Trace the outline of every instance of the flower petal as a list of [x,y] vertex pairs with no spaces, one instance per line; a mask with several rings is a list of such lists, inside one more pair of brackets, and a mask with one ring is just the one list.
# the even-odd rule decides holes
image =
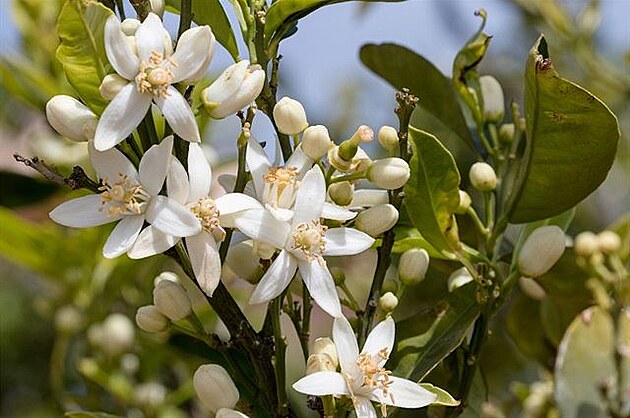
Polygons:
[[171,135],[163,139],[160,144],[151,146],[142,157],[139,166],[139,178],[144,190],[150,195],[154,196],[158,194],[162,188],[168,171],[172,154],[173,142],[173,136]]
[[265,207],[277,220],[284,222],[290,222],[292,218],[294,213],[293,211],[289,209],[279,208],[275,208],[268,204],[266,204]]
[[108,216],[107,211],[102,209],[102,197],[98,194],[92,194],[85,196],[70,200],[63,203],[58,206],[49,213],[50,218],[57,223],[69,227],[82,228],[103,225],[120,219],[120,216]]
[[[211,55],[212,51],[209,47],[214,38],[212,34],[209,26],[199,26],[185,31],[179,38],[177,44],[175,53],[171,57],[171,61],[178,65],[171,68],[173,75],[173,83],[179,82],[192,76],[201,71],[205,71],[210,62],[207,55]],[[205,68],[201,68],[205,65]]]
[[211,167],[206,159],[202,149],[198,143],[192,143],[189,145],[188,158],[188,169],[190,180],[190,185],[189,202],[193,202],[208,197],[211,188],[212,178],[212,174]]
[[107,258],[115,258],[129,250],[136,240],[144,223],[144,216],[142,215],[124,216],[110,234],[103,248],[103,255]]
[[218,176],[217,180],[220,186],[228,193],[232,192],[234,189],[236,182],[236,176],[232,174],[222,174]]
[[251,173],[257,197],[262,200],[264,188],[264,181],[263,176],[268,172],[271,165],[267,156],[261,145],[252,137],[248,141],[248,148],[246,156],[248,169]]
[[287,287],[295,274],[297,267],[296,259],[287,251],[283,249],[270,267],[256,287],[250,298],[250,304],[254,304],[263,303],[271,300],[281,294]]
[[114,148],[103,151],[99,151],[94,148],[94,145],[91,141],[88,145],[88,150],[91,163],[99,178],[104,180],[107,179],[114,181],[121,175],[127,176],[131,179],[137,182],[138,180],[138,173],[135,167],[122,152]]
[[342,207],[328,202],[324,202],[321,217],[328,219],[334,220],[345,221],[352,219],[357,216],[357,213],[346,209]]
[[256,209],[263,209],[262,205],[255,199],[242,193],[228,193],[214,200],[221,216],[234,214],[245,210]]
[[328,229],[325,234],[325,250],[323,254],[327,256],[354,255],[364,251],[372,246],[375,240],[371,237],[363,232],[357,230],[352,228],[339,227],[341,228],[336,228]]
[[208,232],[202,231],[201,233],[188,237],[185,239],[191,263],[196,279],[204,293],[211,297],[219,283],[221,272],[221,263],[216,243],[212,235]]
[[437,395],[423,388],[416,383],[412,381],[390,375],[389,379],[392,383],[389,387],[392,397],[383,395],[382,391],[378,390],[374,390],[371,394],[370,398],[375,401],[386,405],[390,405],[403,408],[420,408],[428,405],[436,400]]
[[[395,321],[390,317],[387,318],[374,327],[367,337],[361,353],[366,353],[372,355],[378,355],[379,351],[385,349],[388,355],[391,355],[395,340]],[[382,366],[386,361],[386,359],[379,361],[379,366]]]
[[284,222],[279,221],[272,216],[269,212],[263,209],[255,209],[241,212],[234,220],[236,227],[244,234],[256,240],[263,241],[277,248],[284,248],[288,238],[291,229],[289,224]]
[[104,32],[104,44],[107,56],[110,63],[116,72],[127,80],[134,80],[139,71],[140,66],[140,62],[137,56],[132,50],[126,35],[122,31],[120,22],[116,17],[112,15],[108,19],[105,25]]
[[181,237],[185,237],[197,234],[201,231],[201,225],[199,221],[190,211],[180,204],[175,201],[164,196],[159,195],[153,198],[146,211],[146,218],[148,222],[161,231],[168,234]]
[[306,376],[300,379],[292,385],[293,389],[300,393],[317,396],[332,395],[342,396],[343,395],[349,395],[349,391],[345,380],[341,373],[330,371],[321,371]]
[[346,318],[342,316],[335,318],[333,325],[333,339],[337,352],[342,372],[354,375],[354,371],[356,370],[356,363],[359,356],[359,350],[355,334],[350,324]]
[[313,165],[314,161],[303,152],[301,144],[294,150],[291,156],[287,161],[285,165],[287,167],[292,167],[296,169],[299,174],[298,178],[301,178]]
[[301,260],[299,266],[300,273],[312,297],[319,306],[330,315],[334,317],[342,316],[341,308],[338,295],[336,289],[333,279],[327,268],[322,266],[318,260],[307,261]]
[[187,141],[192,142],[200,142],[200,136],[197,124],[192,111],[186,99],[173,86],[169,86],[165,97],[154,98],[156,103],[162,112],[169,125],[178,136]]
[[252,72],[248,68],[249,73],[245,75],[240,86],[232,95],[228,97],[212,110],[211,115],[213,118],[220,119],[224,118],[238,111],[252,103],[260,94],[264,86],[265,74],[263,70],[256,70]]
[[151,100],[151,95],[139,93],[136,88],[135,83],[131,82],[124,86],[105,109],[99,120],[94,137],[94,145],[97,150],[102,151],[112,148],[126,138],[141,122],[150,106]]
[[135,34],[138,52],[138,55],[141,61],[145,61],[149,59],[154,51],[160,54],[164,54],[164,27],[159,17],[153,13],[149,13],[148,15],[137,30]]
[[297,192],[292,225],[296,225],[303,222],[308,222],[316,219],[321,216],[326,195],[326,186],[323,174],[319,166],[315,166],[307,172]]
[[354,405],[357,418],[377,418],[377,414],[375,409],[369,400],[361,396],[357,396]]
[[162,232],[151,225],[149,225],[140,233],[134,244],[128,252],[128,256],[132,259],[139,259],[162,253],[175,245],[180,239],[180,238]]
[[221,103],[237,92],[240,87],[246,72],[249,66],[249,60],[242,60],[237,63],[230,66],[205,90],[205,101],[212,102]]
[[189,190],[189,183],[188,176],[184,167],[175,156],[171,156],[170,165],[166,180],[167,192],[168,196],[184,206],[188,202]]

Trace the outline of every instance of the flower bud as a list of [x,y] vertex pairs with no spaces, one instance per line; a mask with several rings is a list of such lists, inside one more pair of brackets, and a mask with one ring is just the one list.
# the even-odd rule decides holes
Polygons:
[[215,364],[207,364],[199,367],[195,372],[193,376],[193,383],[194,389],[203,406],[211,412],[215,413],[222,408],[234,408],[239,399],[239,392],[231,378],[224,368]]
[[139,328],[150,333],[157,333],[165,330],[168,324],[168,320],[156,306],[153,305],[141,306],[137,311],[135,319]]
[[83,319],[80,311],[75,307],[71,305],[66,305],[59,308],[55,313],[55,325],[57,329],[60,333],[67,334],[72,334],[80,330],[83,323]]
[[191,314],[191,304],[185,289],[178,283],[167,280],[162,280],[154,287],[153,294],[154,305],[158,308],[160,312],[172,321],[177,321],[187,317]]
[[249,418],[248,416],[238,411],[228,408],[222,408],[216,413],[215,418]]
[[354,227],[359,230],[364,232],[373,237],[377,236],[392,228],[398,220],[399,214],[397,209],[392,204],[382,204],[367,209],[361,212],[355,219]]
[[465,214],[471,205],[472,201],[470,195],[466,192],[462,190],[459,190],[459,205],[457,209],[455,211],[456,214]]
[[250,240],[247,240],[230,247],[224,265],[236,275],[252,284],[256,284],[262,277],[264,273],[258,261],[259,257],[254,257],[254,242]]
[[337,367],[333,362],[329,355],[322,353],[320,354],[313,354],[309,355],[306,365],[306,375],[316,373],[322,371],[336,371]]
[[108,316],[101,325],[100,330],[101,333],[99,346],[107,353],[113,356],[118,355],[130,350],[133,346],[135,337],[135,331],[132,322],[123,314],[116,313]]
[[301,103],[288,97],[284,97],[274,106],[273,113],[273,117],[277,127],[280,132],[289,135],[297,134],[303,131],[308,125],[306,114],[304,108]]
[[324,156],[333,145],[326,127],[322,125],[317,125],[313,126],[310,126],[304,130],[301,141],[302,149],[307,156],[314,160],[319,160]]
[[134,36],[138,28],[140,27],[141,23],[138,19],[132,18],[125,18],[121,23],[121,29],[124,34],[128,36]]
[[506,123],[508,124],[503,124],[499,129],[499,138],[500,142],[507,144],[511,143],[514,139],[515,129],[515,125],[512,123]]
[[98,119],[96,115],[84,105],[75,98],[65,95],[58,95],[53,97],[46,103],[46,115],[49,123],[58,133],[67,138],[74,141],[79,142],[87,141],[93,139]]
[[355,190],[352,201],[350,204],[351,207],[369,207],[381,204],[389,203],[389,196],[387,190],[365,189],[361,189],[359,190]]
[[379,298],[378,306],[381,310],[386,313],[392,312],[396,308],[398,304],[398,299],[392,292],[388,292],[384,294]]
[[256,100],[256,99],[261,92],[265,81],[265,73],[259,65],[250,65],[249,60],[242,60],[226,69],[212,84],[201,92],[201,99],[210,116],[216,119],[222,119],[239,111]]
[[399,259],[398,274],[401,282],[408,286],[412,286],[421,282],[425,276],[429,266],[429,256],[426,250],[422,249],[414,248],[403,253]]
[[618,234],[612,231],[608,230],[604,230],[597,235],[598,248],[602,253],[607,254],[612,254],[618,251],[621,247],[621,240]]
[[564,252],[565,248],[565,238],[564,231],[559,227],[555,225],[548,225],[536,229],[528,236],[523,245],[518,256],[518,266],[519,270],[524,277],[535,278],[542,275],[552,268],[554,264],[558,261]]
[[165,6],[165,0],[148,0],[150,1],[151,11],[155,14],[162,18],[164,14]]
[[599,251],[599,244],[597,235],[589,231],[579,233],[575,238],[574,245],[574,250],[577,255],[584,257],[589,257],[595,253]]
[[453,292],[456,289],[463,286],[468,283],[474,280],[469,271],[464,267],[463,267],[454,271],[449,277],[447,281],[447,284],[449,292]]
[[493,168],[489,164],[482,162],[477,162],[472,165],[469,172],[469,177],[470,181],[474,188],[482,192],[491,191],[495,189],[497,184],[497,179],[496,174]]
[[348,172],[352,167],[352,160],[346,160],[342,158],[339,154],[339,146],[334,146],[328,150],[328,160],[331,165],[336,169],[341,172]]
[[345,141],[341,144],[339,146],[338,154],[340,158],[346,161],[352,161],[355,156],[358,152],[359,146],[362,142],[368,142],[372,141],[374,137],[374,133],[372,129],[365,125],[360,125],[357,129],[351,138]]
[[520,277],[518,282],[521,290],[525,295],[533,299],[538,301],[542,300],[546,297],[546,293],[544,289],[541,285],[532,278],[524,277]]
[[398,146],[399,141],[398,134],[396,129],[390,126],[382,126],[378,133],[378,141],[382,147],[388,150],[391,150]]
[[336,347],[331,339],[327,337],[318,337],[315,341],[311,350],[311,354],[324,354],[328,356],[333,366],[334,371],[338,365],[338,356],[337,352]]
[[117,74],[109,74],[104,77],[99,87],[99,92],[101,96],[108,100],[112,100],[121,90],[121,89],[130,82]]
[[200,32],[206,32],[207,38],[209,42],[205,43],[207,49],[199,51],[199,54],[204,54],[203,62],[195,72],[185,79],[180,82],[185,85],[195,85],[204,78],[213,56],[216,44],[216,39],[209,26],[206,25],[187,30],[181,34],[177,42],[178,48],[183,48],[197,43],[200,38]]
[[161,406],[165,401],[167,393],[167,389],[162,384],[155,382],[148,382],[146,383],[142,383],[136,386],[134,392],[134,396],[135,400],[138,404],[147,408],[155,409]]
[[487,75],[479,77],[479,79],[484,105],[484,117],[487,122],[499,123],[503,118],[505,110],[503,90],[499,82],[492,76]]
[[164,271],[154,278],[153,284],[155,288],[161,281],[165,280],[170,281],[176,283],[180,283],[180,279],[178,275],[176,273],[169,271]]
[[354,186],[348,181],[344,181],[342,182],[334,183],[330,185],[328,189],[328,193],[333,202],[341,206],[348,206],[352,202],[354,190]]
[[378,187],[389,190],[394,190],[403,187],[410,177],[410,169],[408,163],[403,159],[395,157],[391,157],[373,161],[369,167],[367,173],[367,179]]

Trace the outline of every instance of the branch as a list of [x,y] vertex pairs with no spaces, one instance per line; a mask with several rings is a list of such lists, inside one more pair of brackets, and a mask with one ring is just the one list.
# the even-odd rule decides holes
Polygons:
[[99,194],[99,184],[89,178],[80,166],[74,166],[72,173],[69,177],[65,177],[59,173],[55,167],[47,164],[36,156],[31,158],[27,158],[15,153],[13,156],[16,161],[25,165],[39,172],[46,179],[54,183],[69,187],[73,190],[86,189]]

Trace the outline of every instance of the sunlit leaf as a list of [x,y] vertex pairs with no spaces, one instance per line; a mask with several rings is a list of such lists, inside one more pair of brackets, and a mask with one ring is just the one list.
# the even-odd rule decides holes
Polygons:
[[513,193],[508,196],[508,215],[511,223],[529,222],[554,216],[574,206],[595,190],[604,180],[614,160],[620,134],[616,118],[604,103],[583,88],[559,76],[550,60],[545,39],[541,36],[532,49],[527,62],[525,77],[525,99],[527,144],[515,183],[511,189]]
[[437,395],[437,399],[431,405],[456,406],[457,406],[461,403],[457,400],[445,390],[433,385],[429,383],[418,383],[422,388],[431,392]]

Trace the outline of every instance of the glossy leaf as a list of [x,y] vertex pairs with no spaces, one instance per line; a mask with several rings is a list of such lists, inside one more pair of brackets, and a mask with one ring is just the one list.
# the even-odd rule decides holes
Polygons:
[[[443,140],[451,135],[455,135],[456,141],[448,141],[449,149],[456,146],[458,142],[467,144],[469,152],[475,149],[473,142],[450,79],[445,76],[430,62],[423,57],[404,47],[396,44],[367,44],[360,49],[360,59],[366,67],[389,83],[396,89],[407,88],[420,99],[418,108],[415,112],[411,123],[414,127],[436,133],[436,124],[439,130],[449,133],[445,136],[439,136]],[[425,112],[432,116],[435,120],[421,114]]]
[[398,343],[390,361],[394,375],[408,378],[416,381],[420,380],[459,345],[480,312],[480,307],[476,299],[477,284],[471,283],[452,292],[439,305],[443,308],[433,317],[424,312],[397,323],[397,339]]
[[431,392],[437,395],[437,399],[431,405],[456,406],[457,406],[461,403],[457,400],[445,390],[433,385],[429,383],[418,383],[422,388]]
[[508,210],[510,223],[530,222],[556,215],[574,206],[595,190],[604,180],[614,160],[620,134],[617,119],[603,102],[581,87],[559,76],[550,60],[545,39],[541,37],[531,50],[526,67],[526,85],[525,100],[527,144],[512,193],[508,198]]
[[[270,40],[273,34],[284,25],[288,29],[290,28],[286,25],[308,15],[321,7],[332,4],[345,2],[351,0],[275,0],[266,12],[265,35],[266,40]],[[399,2],[405,0],[364,0],[370,2]],[[284,33],[280,35],[286,35]]]
[[[209,25],[217,41],[225,48],[235,61],[238,61],[239,53],[235,36],[225,11],[219,0],[194,0],[192,3],[192,9],[193,21],[198,25]],[[166,0],[166,10],[173,13],[179,14],[181,7],[181,0]]]
[[439,251],[448,251],[452,248],[446,235],[450,228],[454,228],[454,219],[453,215],[459,204],[459,192],[460,176],[452,156],[436,137],[426,132],[410,127],[409,134],[409,141],[413,149],[413,156],[410,161],[411,176],[404,188],[405,197],[404,202],[408,215],[414,225],[426,240]]
[[104,44],[104,25],[109,16],[113,14],[111,10],[100,3],[92,1],[68,0],[63,7],[59,16],[57,28],[60,39],[60,44],[56,52],[56,58],[61,62],[67,78],[85,104],[99,115],[108,103],[99,93],[99,87],[102,80],[111,70],[106,54]]

